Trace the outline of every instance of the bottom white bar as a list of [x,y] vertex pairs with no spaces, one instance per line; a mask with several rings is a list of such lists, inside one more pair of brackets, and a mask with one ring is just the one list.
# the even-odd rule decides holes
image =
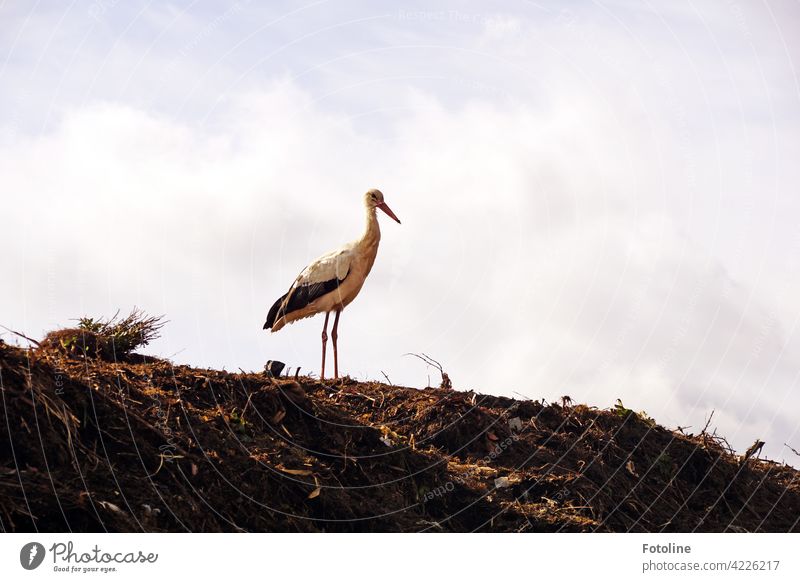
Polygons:
[[187,580],[236,580],[237,576],[257,574],[264,580],[287,579],[303,580],[324,579],[368,580],[382,582],[424,580],[526,581],[549,576],[559,580],[574,580],[580,577],[622,580],[662,579],[721,580],[735,579],[800,580],[800,536],[791,534],[378,534],[0,534],[0,572],[3,580],[137,580],[168,580],[179,576]]

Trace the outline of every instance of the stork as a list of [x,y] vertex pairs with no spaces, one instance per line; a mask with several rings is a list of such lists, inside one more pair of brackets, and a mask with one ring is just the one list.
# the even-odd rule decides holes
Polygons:
[[363,200],[366,212],[366,229],[360,238],[318,258],[302,270],[287,292],[272,305],[263,328],[275,333],[287,324],[321,313],[325,313],[322,335],[322,353],[321,380],[325,377],[326,346],[328,338],[327,330],[330,313],[335,313],[331,336],[334,355],[334,378],[338,380],[338,350],[337,346],[339,318],[342,310],[356,298],[369,274],[376,258],[381,235],[376,210],[380,209],[396,222],[401,222],[385,202],[383,194],[379,190],[371,189],[364,196]]

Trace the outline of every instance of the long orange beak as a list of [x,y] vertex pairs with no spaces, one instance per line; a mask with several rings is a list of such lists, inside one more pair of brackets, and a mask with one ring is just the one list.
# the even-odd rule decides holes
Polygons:
[[401,222],[385,202],[378,205],[376,206],[379,208],[399,224],[401,224]]

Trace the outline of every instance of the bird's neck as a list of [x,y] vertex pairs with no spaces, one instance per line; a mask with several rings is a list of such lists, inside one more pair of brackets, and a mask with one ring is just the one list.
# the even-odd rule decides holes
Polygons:
[[379,224],[375,208],[367,208],[366,213],[366,228],[359,242],[360,245],[368,246],[377,245],[380,240],[380,236],[381,236]]

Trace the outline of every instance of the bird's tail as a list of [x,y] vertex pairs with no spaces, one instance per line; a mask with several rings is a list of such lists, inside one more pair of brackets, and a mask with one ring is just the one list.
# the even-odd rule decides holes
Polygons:
[[281,308],[285,300],[289,293],[285,294],[276,301],[270,309],[263,327],[264,330],[271,329],[277,320],[283,315],[283,311]]

